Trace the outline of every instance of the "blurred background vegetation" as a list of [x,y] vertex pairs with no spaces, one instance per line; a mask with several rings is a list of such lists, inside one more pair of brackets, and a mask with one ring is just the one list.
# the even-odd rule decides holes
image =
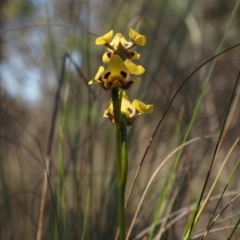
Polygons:
[[[50,157],[50,180],[43,221],[43,239],[58,239],[58,233],[64,239],[114,239],[118,225],[117,216],[117,206],[114,132],[110,122],[102,117],[104,111],[110,98],[110,92],[106,92],[94,85],[90,87],[86,84],[94,75],[101,64],[101,56],[105,49],[94,44],[96,36],[104,34],[113,28],[114,33],[121,32],[127,37],[129,28],[133,28],[147,37],[147,45],[136,50],[141,53],[140,62],[146,69],[142,82],[129,90],[128,94],[131,100],[137,98],[149,104],[154,104],[154,113],[138,118],[129,130],[129,172],[127,188],[128,192],[137,168],[140,163],[149,141],[170,100],[185,79],[204,62],[215,55],[226,31],[226,27],[234,8],[236,1],[152,0],[132,0],[124,1],[96,0],[61,0],[57,1],[25,0],[0,0],[0,239],[35,239],[37,234],[43,181],[46,167],[44,163],[46,157]],[[170,213],[178,214],[189,210],[200,194],[228,106],[240,66],[240,46],[222,55],[218,58],[195,120],[187,140],[207,135],[211,135],[187,146],[181,155],[176,167],[173,185],[167,196],[157,219],[163,219],[172,199]],[[126,212],[126,228],[128,229],[140,199],[146,186],[154,171],[168,154],[182,143],[211,67],[209,62],[193,75],[179,92],[156,134],[142,167]],[[147,239],[149,235],[159,201],[160,195],[170,171],[176,162],[175,154],[160,171],[151,186],[132,231],[130,239]],[[226,132],[225,138],[215,162],[213,171],[209,182],[213,182],[224,158],[240,133],[239,122],[239,102],[236,107]],[[238,198],[227,210],[216,225],[217,230],[209,235],[207,239],[226,239],[240,213]],[[237,10],[221,50],[226,49],[240,42],[240,9]],[[213,195],[217,195],[221,193],[233,168],[239,157],[239,147],[237,145],[222,173]],[[166,227],[171,218],[167,220],[161,239],[181,239],[188,214],[173,225]],[[238,169],[220,205],[221,210],[239,191],[239,171]],[[213,201],[208,204],[193,235],[204,230],[216,203]],[[56,120],[52,126],[55,107],[58,106]],[[236,230],[233,239],[240,239],[240,231]],[[158,232],[161,225],[157,224],[154,234]],[[64,201],[58,200],[61,195]],[[59,98],[55,97],[59,90]],[[63,62],[65,71],[63,76]]]

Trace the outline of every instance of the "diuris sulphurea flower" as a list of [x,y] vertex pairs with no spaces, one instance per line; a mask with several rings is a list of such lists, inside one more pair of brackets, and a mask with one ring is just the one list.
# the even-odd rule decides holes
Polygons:
[[135,58],[133,59],[138,59],[140,58],[140,54],[134,51],[129,50],[132,48],[136,45],[143,46],[146,44],[146,38],[145,36],[140,34],[136,31],[134,29],[130,28],[129,32],[129,36],[131,40],[132,41],[127,41],[121,33],[117,33],[113,38],[113,30],[110,31],[104,35],[97,38],[95,42],[98,45],[104,45],[108,48],[108,52],[104,53],[102,59],[105,63],[109,61],[113,55],[117,54],[123,58],[124,59],[130,59]]
[[111,90],[111,98],[108,104],[107,108],[104,112],[103,116],[109,119],[114,126],[115,131],[116,149],[116,160],[118,183],[118,198],[119,228],[119,240],[125,240],[125,190],[127,181],[128,167],[127,129],[127,126],[132,125],[136,117],[143,114],[151,113],[153,110],[153,105],[148,105],[137,99],[132,102],[131,103],[127,95],[123,90],[129,89],[133,84],[140,81],[140,78],[133,78],[135,75],[142,75],[145,71],[143,66],[134,64],[131,60],[134,59],[139,59],[140,55],[136,52],[131,50],[135,45],[145,46],[146,42],[146,37],[140,34],[131,28],[129,31],[129,36],[132,41],[127,41],[121,33],[117,33],[113,38],[113,30],[110,31],[104,35],[97,38],[95,43],[98,45],[105,45],[108,51],[103,54],[102,61],[107,64],[106,68],[100,66],[93,80],[90,80],[88,84],[98,84],[105,90]]
[[[123,91],[121,106],[121,115],[127,118],[127,126],[132,125],[136,117],[143,114],[147,114],[153,112],[153,105],[148,105],[137,99],[136,99],[131,103],[126,93]],[[111,99],[108,104],[108,106],[106,110],[105,109],[104,114],[103,116],[109,118],[113,125],[114,123],[114,113],[112,99]]]
[[123,60],[117,55],[113,55],[108,64],[107,68],[105,70],[104,67],[100,66],[96,75],[95,78],[88,82],[89,85],[94,84],[100,84],[101,87],[105,90],[109,90],[116,87],[124,89],[129,89],[134,83],[139,82],[140,82],[140,78],[133,79],[132,80],[131,75],[139,75],[143,73],[144,73],[145,69],[140,65],[136,65],[133,63],[128,59],[126,59],[123,63]]

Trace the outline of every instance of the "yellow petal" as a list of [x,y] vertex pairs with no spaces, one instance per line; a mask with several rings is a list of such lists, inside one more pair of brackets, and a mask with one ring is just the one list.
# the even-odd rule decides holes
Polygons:
[[133,59],[134,58],[135,59],[139,59],[140,58],[140,54],[138,52],[134,51]]
[[95,76],[95,79],[99,79],[101,75],[101,74],[104,70],[104,67],[100,66]]
[[140,34],[131,28],[130,28],[129,32],[129,36],[135,44],[142,46],[144,46],[146,43],[146,38],[145,36]]
[[89,85],[96,83],[96,81],[97,80],[93,79],[89,81],[88,84]]
[[109,114],[113,114],[113,106],[112,99],[110,99],[110,100],[107,107],[104,112],[103,117],[107,117],[108,119],[108,114],[111,113]]
[[130,103],[129,99],[125,91],[123,91],[122,94],[122,99],[123,99]]
[[145,69],[140,65],[138,65],[138,66],[131,62],[131,60],[127,59],[126,59],[124,63],[127,67],[129,70],[131,74],[139,75],[145,72]]
[[117,33],[114,37],[110,44],[113,48],[114,46],[115,51],[118,47],[121,39],[123,37],[121,33]]
[[153,105],[147,105],[139,100],[134,100],[132,104],[132,107],[136,109],[136,111],[137,109],[139,113],[145,114],[153,112]]
[[121,113],[123,113],[127,116],[125,117],[129,117],[130,114],[129,109],[133,108],[132,107],[128,97],[126,93],[123,91],[121,106]]
[[110,58],[108,56],[109,52],[105,52],[107,53],[104,53],[102,57],[102,61],[105,63],[109,62]]
[[120,42],[121,44],[124,47],[122,48],[126,48],[127,46],[132,44],[131,42],[127,41],[121,33],[117,33],[114,37],[110,44],[110,45],[114,47],[115,50],[117,50],[119,46]]
[[122,76],[124,74],[123,78],[127,79],[129,78],[130,72],[126,66],[125,65],[121,58],[117,55],[113,55],[110,60],[106,69],[101,75],[103,79],[109,78],[105,76],[107,75],[112,76]]
[[107,43],[110,43],[112,41],[113,35],[113,30],[110,31],[104,35],[97,38],[95,42],[96,45],[103,45]]
[[122,36],[121,35],[120,41],[123,47],[127,47],[127,46],[132,44],[132,43],[128,41]]
[[88,85],[95,84],[99,83],[99,79],[101,75],[101,74],[104,70],[104,67],[100,66],[96,74],[94,79],[91,79],[88,83]]

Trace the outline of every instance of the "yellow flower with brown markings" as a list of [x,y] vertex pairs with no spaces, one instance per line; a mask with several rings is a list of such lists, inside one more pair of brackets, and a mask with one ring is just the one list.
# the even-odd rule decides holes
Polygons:
[[135,58],[133,59],[138,59],[140,58],[140,54],[134,51],[129,50],[132,48],[136,45],[143,46],[146,44],[146,38],[145,36],[140,34],[136,31],[134,29],[130,28],[129,32],[129,36],[131,40],[132,41],[127,41],[121,33],[117,33],[113,38],[113,30],[110,31],[104,35],[97,38],[95,42],[98,45],[104,45],[108,48],[108,52],[104,53],[102,58],[103,62],[108,62],[110,59],[114,54],[118,54],[120,56],[124,59],[130,59]]
[[[127,121],[127,126],[132,125],[136,117],[143,114],[147,114],[153,112],[153,105],[148,105],[137,99],[135,100],[131,103],[126,93],[123,91],[121,106],[121,114],[126,117]],[[106,110],[104,112],[103,116],[109,118],[113,125],[114,123],[114,113],[112,99],[111,99],[108,104],[108,106]]]
[[105,90],[109,90],[116,87],[124,89],[129,89],[134,83],[139,82],[140,82],[140,78],[133,79],[132,80],[131,75],[139,75],[143,73],[144,73],[145,69],[140,65],[136,65],[133,63],[128,59],[126,59],[123,63],[123,60],[117,55],[113,55],[108,64],[107,68],[105,70],[104,67],[100,66],[96,75],[94,79],[93,79],[88,83],[89,85],[94,84],[100,84],[101,87]]

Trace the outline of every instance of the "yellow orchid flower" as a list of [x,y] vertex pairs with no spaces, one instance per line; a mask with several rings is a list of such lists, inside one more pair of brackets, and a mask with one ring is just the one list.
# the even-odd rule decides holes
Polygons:
[[130,59],[134,58],[135,59],[139,59],[140,55],[140,54],[134,51],[130,51],[130,49],[136,45],[144,46],[146,43],[146,38],[145,36],[140,34],[131,28],[130,28],[129,32],[129,36],[131,39],[131,41],[127,41],[121,33],[117,33],[113,38],[113,30],[110,31],[104,35],[97,38],[95,42],[98,45],[103,45],[107,46],[108,50],[108,52],[104,53],[102,58],[103,62],[108,62],[110,59],[114,54],[118,54],[119,55],[125,59]]
[[[153,105],[147,105],[141,101],[136,99],[131,103],[126,93],[123,91],[121,106],[121,113],[126,117],[127,121],[127,125],[132,125],[136,117],[142,114],[147,114],[153,112]],[[109,119],[114,125],[114,113],[112,99],[111,99],[108,104],[108,106],[106,110],[104,112],[103,116],[109,118]]]
[[109,90],[113,88],[118,87],[124,89],[129,89],[134,83],[139,82],[140,82],[140,78],[134,79],[130,79],[131,74],[135,75],[139,75],[143,73],[144,73],[145,69],[140,65],[137,66],[128,59],[123,62],[123,60],[117,55],[113,55],[108,64],[107,68],[105,70],[103,66],[99,67],[98,71],[94,79],[93,79],[88,83],[89,85],[94,84],[100,84],[101,87],[105,90]]

